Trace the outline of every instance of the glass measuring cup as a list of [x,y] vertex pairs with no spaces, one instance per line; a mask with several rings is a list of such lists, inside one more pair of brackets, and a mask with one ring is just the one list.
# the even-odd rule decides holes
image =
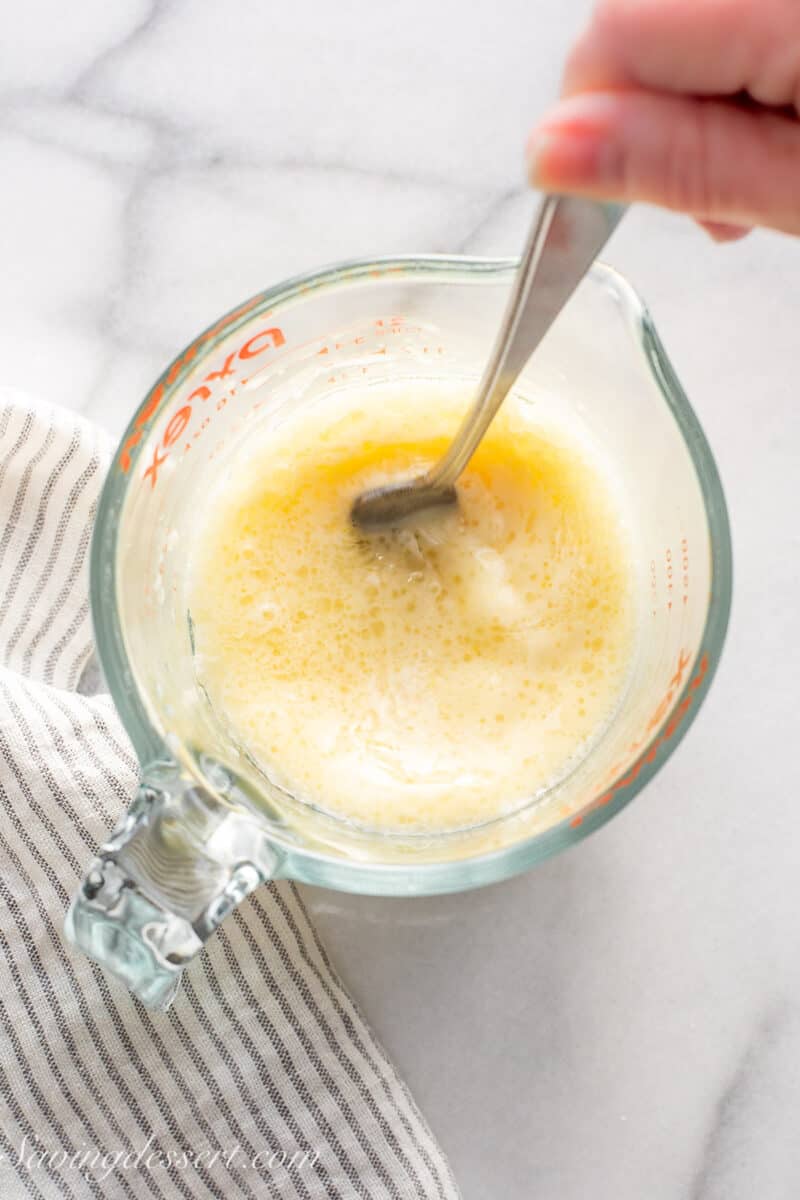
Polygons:
[[221,319],[176,358],[145,399],[122,438],[101,497],[92,546],[91,595],[98,650],[106,679],[141,764],[141,786],[130,810],[91,865],[66,918],[69,939],[125,982],[151,1008],[169,1005],[182,971],[229,912],[263,880],[282,877],[372,894],[427,894],[468,888],[510,876],[587,835],[625,806],[666,760],[696,715],[717,666],[727,625],[731,593],[731,549],[725,501],[709,446],[664,354],[647,313],[627,282],[601,264],[585,280],[522,375],[516,391],[545,415],[557,411],[560,426],[573,422],[592,438],[613,465],[634,517],[641,607],[639,648],[626,693],[609,727],[570,774],[508,813],[475,827],[419,835],[375,832],[302,801],[274,782],[224,730],[196,677],[186,599],[186,554],[192,517],[231,450],[286,414],[334,389],[401,379],[478,379],[502,312],[515,265],[509,260],[411,257],[343,265],[297,278],[261,293]]

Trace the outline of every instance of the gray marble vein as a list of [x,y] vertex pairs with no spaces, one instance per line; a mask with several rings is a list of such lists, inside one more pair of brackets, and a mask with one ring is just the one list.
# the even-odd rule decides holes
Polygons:
[[800,1091],[800,1065],[796,1052],[796,1040],[800,1031],[796,1006],[784,1002],[774,1004],[752,1032],[750,1041],[723,1089],[713,1110],[699,1166],[690,1193],[690,1200],[741,1200],[757,1194],[789,1200],[800,1194],[800,1145],[792,1134]]

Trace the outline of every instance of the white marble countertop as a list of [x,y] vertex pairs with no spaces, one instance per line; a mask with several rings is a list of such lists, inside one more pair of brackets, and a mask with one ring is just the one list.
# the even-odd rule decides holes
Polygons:
[[[762,233],[726,249],[715,246],[685,220],[643,209],[628,216],[605,254],[643,293],[717,455],[731,509],[736,568],[734,613],[726,653],[710,698],[690,735],[663,772],[622,816],[587,842],[515,881],[470,894],[429,900],[388,901],[316,891],[308,893],[335,960],[399,1066],[451,1158],[466,1200],[493,1198],[656,1200],[781,1200],[800,1195],[800,953],[800,830],[796,829],[800,590],[798,360],[800,244]],[[451,0],[272,4],[85,0],[67,11],[53,0],[31,0],[6,11],[0,58],[0,378],[82,410],[116,433],[166,361],[201,328],[245,296],[289,274],[335,259],[397,251],[517,252],[532,201],[522,179],[524,130],[555,92],[563,53],[587,6],[580,0],[504,0],[477,10]]]

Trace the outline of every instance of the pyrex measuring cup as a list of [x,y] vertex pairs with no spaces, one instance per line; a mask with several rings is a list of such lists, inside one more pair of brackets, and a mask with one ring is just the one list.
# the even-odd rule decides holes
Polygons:
[[350,891],[409,895],[464,889],[507,877],[583,837],[619,811],[665,762],[698,711],[717,665],[727,625],[731,590],[731,555],[727,515],[719,478],[707,443],[636,295],[612,269],[597,265],[579,289],[523,373],[517,391],[544,415],[557,408],[560,423],[579,423],[612,462],[635,518],[634,538],[640,565],[641,635],[627,693],[603,737],[566,777],[512,811],[477,827],[418,835],[378,833],[318,809],[278,786],[226,733],[196,678],[186,596],[186,550],[192,518],[229,449],[294,408],[337,388],[402,379],[478,378],[505,303],[514,265],[510,261],[414,257],[348,264],[295,279],[254,297],[206,331],[172,363],[147,397],[122,438],[101,498],[92,548],[91,592],[97,644],[106,679],[141,763],[141,788],[130,810],[90,868],[66,919],[69,937],[154,1008],[169,1004],[182,971],[233,907],[264,879],[286,877]]

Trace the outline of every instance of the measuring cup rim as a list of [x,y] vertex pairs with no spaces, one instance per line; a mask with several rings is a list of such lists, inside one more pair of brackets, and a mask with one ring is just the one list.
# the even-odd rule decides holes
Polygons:
[[[287,847],[287,875],[343,890],[390,894],[412,890],[418,893],[445,892],[486,883],[515,874],[588,835],[625,807],[671,756],[697,715],[715,673],[727,632],[732,594],[732,553],[728,514],[720,477],[707,439],[662,346],[648,310],[632,286],[618,271],[603,263],[595,263],[588,278],[613,293],[682,436],[695,469],[708,522],[712,560],[709,603],[700,646],[687,681],[627,775],[577,813],[509,845],[468,858],[405,864],[351,860],[314,848]],[[110,692],[143,768],[165,756],[165,736],[153,726],[127,655],[116,596],[116,552],[121,513],[129,486],[136,477],[137,454],[147,430],[159,419],[190,370],[242,325],[276,309],[339,287],[399,281],[474,285],[510,281],[518,259],[410,254],[390,257],[347,261],[298,275],[254,295],[207,328],[166,367],[131,418],[114,455],[100,496],[91,549],[90,596],[97,651]],[[209,786],[197,764],[198,783]],[[436,835],[445,842],[452,835]]]

